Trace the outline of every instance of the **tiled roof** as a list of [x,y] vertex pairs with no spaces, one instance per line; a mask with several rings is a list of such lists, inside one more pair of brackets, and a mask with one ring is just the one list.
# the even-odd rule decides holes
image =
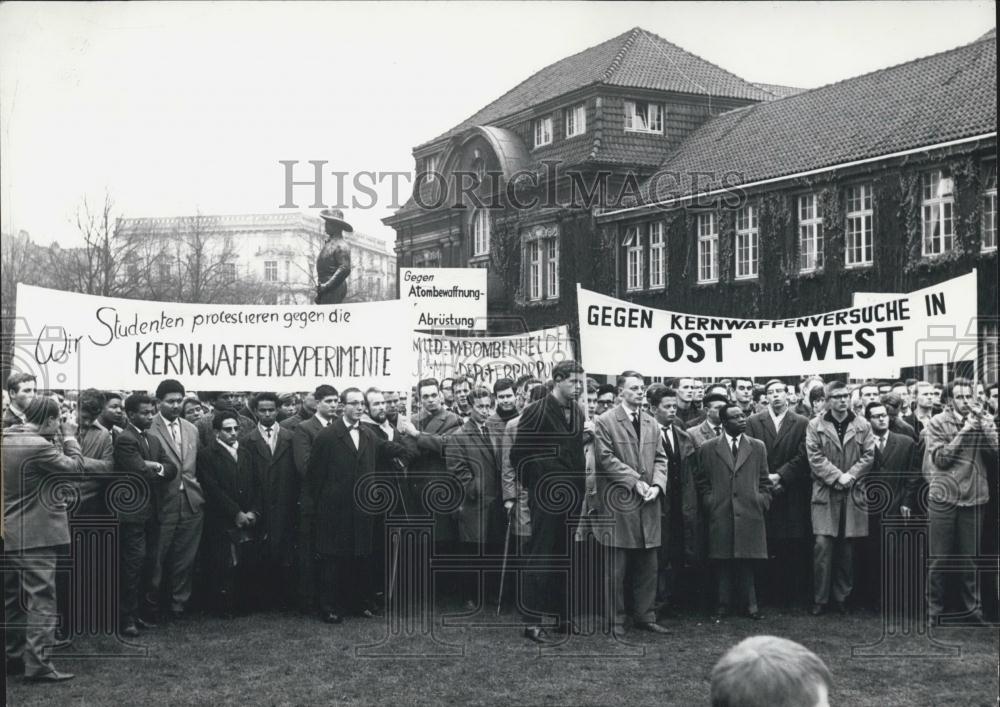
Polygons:
[[782,98],[799,94],[809,89],[807,89],[787,86],[776,84],[763,83],[759,82],[754,82],[754,85],[778,98]]
[[[720,181],[705,180],[704,172],[718,174],[720,179],[736,171],[744,184],[997,131],[996,37],[774,101],[757,104],[718,115],[693,132],[660,167],[681,176],[702,172],[697,190],[691,182],[649,194],[644,187],[644,199],[655,201],[721,187]],[[734,186],[730,175],[725,186]]]
[[976,41],[981,41],[985,39],[991,39],[996,37],[996,27],[992,28],[977,39]]
[[772,94],[642,28],[636,27],[623,34],[545,67],[453,128],[424,144],[436,142],[476,125],[488,125],[564,94],[594,84],[677,92],[761,101],[774,99]]

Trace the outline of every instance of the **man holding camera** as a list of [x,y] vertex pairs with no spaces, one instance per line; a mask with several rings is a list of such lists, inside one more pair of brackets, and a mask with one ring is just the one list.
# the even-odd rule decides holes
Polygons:
[[944,565],[955,557],[962,558],[968,565],[960,572],[954,572],[960,584],[960,593],[966,620],[974,624],[983,624],[976,572],[971,560],[976,556],[984,507],[989,499],[988,466],[991,452],[995,456],[998,448],[997,428],[991,415],[976,402],[974,385],[966,379],[956,378],[948,386],[949,406],[926,424],[924,431],[926,445],[923,463],[923,472],[929,483],[930,561],[928,588],[929,620],[933,626],[943,612],[946,585]]

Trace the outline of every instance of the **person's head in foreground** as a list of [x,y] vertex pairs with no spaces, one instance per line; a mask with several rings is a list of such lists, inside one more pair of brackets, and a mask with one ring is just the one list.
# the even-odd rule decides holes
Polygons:
[[713,707],[829,707],[828,695],[832,682],[832,675],[823,661],[814,653],[798,643],[779,637],[763,635],[748,638],[729,649],[713,668],[711,675],[711,703]]

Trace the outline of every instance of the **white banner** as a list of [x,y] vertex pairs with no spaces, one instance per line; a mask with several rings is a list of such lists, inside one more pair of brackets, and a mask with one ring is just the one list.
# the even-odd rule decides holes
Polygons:
[[400,272],[400,298],[406,303],[411,316],[412,328],[420,330],[485,330],[487,326],[487,270],[482,268],[402,268]]
[[37,374],[39,388],[153,389],[162,378],[175,378],[194,390],[311,390],[323,382],[339,387],[375,385],[392,389],[409,390],[413,368],[412,345],[405,306],[400,300],[339,305],[206,305],[107,298],[19,285],[13,366]]
[[779,320],[754,320],[686,314],[650,308],[578,288],[582,364],[589,372],[616,374],[629,368],[647,375],[664,377],[686,375],[715,378],[736,375],[766,376],[852,372],[857,377],[879,377],[886,369],[922,365],[929,342],[952,341],[957,344],[969,338],[977,315],[977,273],[973,272],[906,295],[888,294],[859,306],[831,312]]
[[565,325],[516,335],[497,337],[450,337],[413,333],[413,349],[416,360],[415,380],[434,376],[437,380],[463,375],[490,386],[500,378],[516,379],[522,375],[530,375],[544,381],[550,378],[553,366],[562,360],[573,359],[573,344]]

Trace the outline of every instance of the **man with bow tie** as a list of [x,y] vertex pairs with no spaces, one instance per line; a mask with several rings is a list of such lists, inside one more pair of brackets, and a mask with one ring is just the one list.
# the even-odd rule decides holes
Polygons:
[[746,417],[741,407],[732,404],[719,410],[724,433],[702,445],[696,453],[697,469],[695,478],[700,502],[706,514],[708,527],[708,558],[716,563],[718,582],[716,618],[724,618],[738,604],[742,604],[748,617],[755,620],[762,618],[757,604],[752,561],[767,558],[765,514],[772,500],[766,449],[763,443],[745,435]]
[[[469,416],[459,431],[449,438],[445,453],[447,468],[457,479],[462,487],[462,500],[456,515],[462,554],[478,557],[488,554],[497,555],[505,528],[498,498],[500,483],[500,463],[486,424],[494,410],[493,393],[487,388],[477,386],[466,394]],[[460,591],[465,610],[472,611],[483,606],[483,592],[488,589],[479,579],[480,573],[474,570],[463,574]]]
[[371,566],[376,509],[366,505],[365,485],[373,474],[380,452],[407,457],[408,451],[400,445],[380,439],[361,422],[365,409],[364,395],[359,388],[344,389],[341,399],[344,406],[343,416],[336,418],[317,435],[310,455],[303,493],[314,513],[315,550],[319,557],[319,598],[321,619],[326,623],[339,624],[347,611],[363,618],[373,618],[375,608],[374,570]]
[[597,418],[594,431],[596,465],[597,499],[600,514],[613,522],[610,532],[598,531],[598,541],[605,546],[610,564],[606,573],[608,602],[613,602],[613,630],[617,636],[624,632],[626,615],[625,576],[629,575],[630,606],[635,628],[666,635],[669,630],[656,623],[654,604],[656,595],[658,549],[661,544],[661,509],[659,497],[667,491],[667,458],[661,442],[660,428],[652,417],[641,410],[645,386],[644,378],[636,371],[626,371],[617,378],[623,402]]
[[252,398],[252,411],[257,420],[255,427],[243,440],[247,462],[252,473],[260,480],[262,498],[260,503],[268,534],[262,559],[264,570],[262,574],[267,586],[262,594],[269,603],[285,606],[292,605],[295,583],[293,561],[294,556],[296,511],[300,487],[299,478],[296,472],[292,447],[293,432],[277,424],[279,398],[274,392],[263,392]]

